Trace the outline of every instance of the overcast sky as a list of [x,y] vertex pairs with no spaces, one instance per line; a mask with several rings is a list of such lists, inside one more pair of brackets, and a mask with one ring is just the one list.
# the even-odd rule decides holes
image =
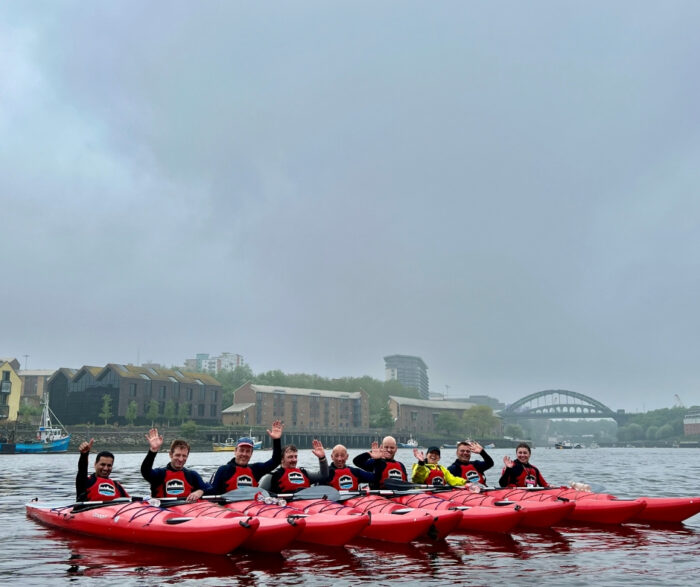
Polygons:
[[673,406],[676,393],[686,405],[700,404],[700,230],[700,62],[700,2],[358,2],[71,2],[54,0],[0,3],[0,249],[2,253],[0,356],[16,357],[32,370],[153,360],[171,367],[200,352],[242,354],[255,373],[273,369],[332,377],[369,375],[383,380],[386,354],[417,354],[428,364],[431,390],[457,396],[486,393],[509,403],[541,389],[567,389],[590,395],[614,409],[637,411]]

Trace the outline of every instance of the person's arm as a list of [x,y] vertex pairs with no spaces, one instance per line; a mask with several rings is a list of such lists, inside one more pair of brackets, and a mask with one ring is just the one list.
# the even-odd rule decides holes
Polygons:
[[275,493],[280,493],[279,481],[284,473],[284,469],[280,467],[274,471],[271,475],[270,482],[270,492]]
[[200,474],[195,471],[190,469],[186,469],[185,474],[190,484],[194,489],[186,498],[186,501],[191,503],[198,500],[205,494],[213,494],[213,489],[212,485],[204,481]]
[[412,471],[411,482],[416,483],[423,484],[430,473],[430,469],[426,465],[422,460],[412,466]]
[[374,474],[359,468],[353,467],[348,467],[352,473],[360,482],[367,483],[371,483],[375,480]]
[[362,469],[366,471],[372,472],[374,468],[374,461],[371,457],[370,452],[366,452],[358,455],[353,459],[353,464]]
[[477,461],[475,465],[477,465],[476,468],[482,472],[482,473],[487,470],[493,467],[495,463],[492,458],[486,451],[482,449],[480,454],[483,460],[482,462]]
[[468,482],[464,478],[454,475],[444,466],[440,466],[447,484],[454,487],[457,486],[463,486]]
[[542,476],[538,468],[534,467],[537,473],[537,481],[539,486],[544,487],[549,487],[549,485],[546,481]]
[[500,487],[515,486],[518,474],[516,465],[518,464],[509,457],[505,455],[503,461],[505,465],[500,478],[499,483]]
[[88,452],[81,452],[79,459],[78,468],[75,485],[76,487],[76,501],[79,501],[84,498],[87,491],[88,473]]
[[231,465],[227,463],[227,464],[220,466],[215,473],[210,481],[214,495],[218,495],[222,494],[226,492],[226,483],[230,477],[230,473]]
[[157,453],[150,450],[149,451],[142,462],[141,469],[141,473],[143,478],[150,483],[154,482],[153,481],[153,466]]
[[317,472],[312,472],[306,471],[307,476],[312,484],[317,484],[322,483],[328,480],[330,471],[328,463],[325,454],[323,457],[319,457],[319,462],[320,470]]
[[259,481],[265,474],[270,473],[278,467],[281,462],[282,452],[281,443],[280,439],[273,439],[273,450],[272,457],[267,461],[260,463],[254,463],[249,465],[256,480]]

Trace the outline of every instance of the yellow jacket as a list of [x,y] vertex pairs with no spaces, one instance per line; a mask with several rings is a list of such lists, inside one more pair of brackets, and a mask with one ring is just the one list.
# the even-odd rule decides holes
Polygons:
[[445,466],[425,463],[421,465],[420,463],[415,463],[412,468],[412,482],[421,484],[425,483],[432,470],[440,470],[444,477],[446,485],[453,486],[462,486],[468,483],[466,479],[453,475]]

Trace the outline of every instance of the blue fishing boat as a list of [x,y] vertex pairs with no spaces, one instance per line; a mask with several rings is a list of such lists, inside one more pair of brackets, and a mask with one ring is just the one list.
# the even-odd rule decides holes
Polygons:
[[15,443],[14,452],[20,454],[43,453],[55,453],[66,452],[68,448],[70,440],[70,435],[66,430],[52,411],[50,411],[48,393],[44,398],[41,422],[37,432],[36,440],[25,443]]

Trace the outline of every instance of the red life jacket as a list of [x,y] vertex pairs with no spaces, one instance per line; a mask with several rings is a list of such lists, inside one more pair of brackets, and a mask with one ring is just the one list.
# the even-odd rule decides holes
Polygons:
[[192,492],[193,487],[187,480],[184,471],[174,471],[167,468],[163,483],[159,486],[155,497],[170,497],[185,498]]
[[475,468],[473,464],[460,464],[460,472],[459,476],[466,480],[470,483],[480,483],[485,485],[486,481],[485,477],[479,470]]
[[226,491],[229,491],[237,489],[241,487],[257,487],[258,483],[250,467],[244,467],[236,465],[234,474],[226,481]]
[[86,494],[87,501],[109,501],[121,497],[128,497],[128,495],[123,489],[120,484],[113,480],[108,478],[102,478],[94,476],[94,477],[90,479]]
[[[533,487],[538,486],[537,477],[537,469],[529,465],[521,465],[522,469],[515,482],[508,485],[508,487]],[[507,470],[504,466],[502,475]]]
[[353,474],[348,466],[343,468],[333,468],[332,471],[333,475],[328,484],[340,491],[341,490],[358,490],[358,481],[354,474]]
[[380,480],[380,487],[383,487],[386,480],[391,479],[403,481],[407,480],[405,472],[402,466],[399,462],[395,461],[385,461],[386,466],[382,472]]
[[424,482],[429,485],[438,486],[445,486],[445,477],[443,471],[439,468],[431,468],[429,473]]
[[285,469],[278,481],[278,486],[281,492],[292,492],[303,488],[310,487],[310,481],[300,468],[291,468],[289,469]]

